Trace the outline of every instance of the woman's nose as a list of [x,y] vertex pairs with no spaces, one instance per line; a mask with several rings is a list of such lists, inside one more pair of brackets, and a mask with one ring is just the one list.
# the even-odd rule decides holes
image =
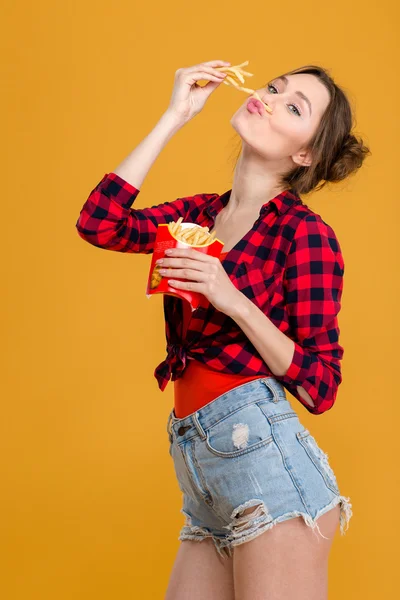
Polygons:
[[264,93],[261,93],[260,96],[263,102],[264,102],[270,106],[272,110],[274,108],[275,99],[271,97],[274,95],[272,94],[270,94],[264,91]]

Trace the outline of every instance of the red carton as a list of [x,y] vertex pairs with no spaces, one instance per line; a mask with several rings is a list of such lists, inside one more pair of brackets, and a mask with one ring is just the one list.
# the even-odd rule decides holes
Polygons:
[[[157,229],[156,237],[148,279],[146,293],[148,299],[154,294],[161,293],[179,297],[186,300],[190,303],[192,311],[196,309],[200,304],[202,295],[201,293],[184,290],[172,287],[167,283],[169,278],[159,274],[159,269],[163,265],[157,265],[156,261],[160,258],[164,257],[169,258],[165,254],[165,250],[169,248],[194,248],[198,251],[218,258],[221,254],[224,243],[215,237],[209,245],[192,245],[178,239],[171,233],[167,224],[160,224]],[[197,227],[201,227],[199,224],[183,222],[179,224],[181,229]],[[189,281],[185,279],[179,279],[182,281]]]

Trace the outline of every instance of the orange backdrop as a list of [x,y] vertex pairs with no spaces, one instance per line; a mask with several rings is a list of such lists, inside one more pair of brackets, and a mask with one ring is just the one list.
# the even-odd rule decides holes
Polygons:
[[[391,598],[396,585],[399,520],[396,499],[399,493],[397,419],[400,415],[396,381],[398,370],[398,259],[399,199],[397,179],[399,154],[398,11],[395,1],[280,4],[260,2],[246,6],[241,2],[164,3],[160,0],[151,3],[113,2],[14,2],[3,9],[2,62],[2,108],[4,140],[2,144],[3,330],[1,448],[1,559],[0,594],[5,600],[162,599],[179,543],[181,497],[168,451],[166,420],[173,403],[173,384],[161,394],[152,373],[165,354],[162,296],[145,297],[150,257],[101,250],[83,242],[74,228],[79,212],[88,195],[105,173],[112,171],[151,130],[169,104],[176,69],[216,58],[237,64],[249,59],[253,88],[288,70],[311,62],[325,66],[348,93],[356,112],[356,129],[373,153],[353,179],[303,199],[333,227],[340,241],[346,265],[342,310],[340,314],[341,340],[345,348],[342,382],[334,408],[317,419],[298,403],[298,414],[329,456],[343,494],[351,497],[354,513],[346,536],[335,538],[330,561],[330,598],[350,599]],[[246,96],[222,84],[197,118],[176,134],[155,163],[134,206],[140,208],[201,192],[223,192],[231,187],[236,135],[228,121]]]

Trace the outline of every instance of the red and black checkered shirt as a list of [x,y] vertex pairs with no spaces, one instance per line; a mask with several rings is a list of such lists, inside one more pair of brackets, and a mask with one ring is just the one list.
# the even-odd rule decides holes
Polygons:
[[[296,344],[293,359],[286,375],[279,377],[274,375],[253,345],[234,320],[211,305],[201,306],[194,311],[184,341],[182,335],[182,299],[167,294],[163,295],[166,332],[166,359],[157,366],[154,373],[162,392],[170,379],[175,380],[183,373],[188,355],[218,371],[232,374],[273,376],[313,414],[321,414],[331,408],[335,401],[339,384],[342,380],[340,363],[344,349],[339,343],[338,314],[340,310],[343,285],[344,263],[340,247],[334,231],[289,188],[263,205],[251,229],[222,260],[223,267],[236,288],[257,305],[272,322]],[[229,201],[231,189],[224,193],[203,193],[140,209],[131,208],[140,191],[115,173],[107,173],[91,192],[82,209],[76,225],[79,235],[92,245],[113,251],[152,254],[158,225],[178,220],[181,216],[184,222],[192,222],[212,229],[215,217]],[[297,386],[303,386],[316,405],[312,408],[298,393]]]

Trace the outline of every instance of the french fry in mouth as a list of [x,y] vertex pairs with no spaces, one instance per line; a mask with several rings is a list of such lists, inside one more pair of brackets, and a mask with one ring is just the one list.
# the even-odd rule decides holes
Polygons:
[[271,108],[267,104],[263,102],[259,95],[255,90],[248,88],[242,86],[241,84],[245,82],[245,77],[249,77],[253,76],[253,74],[243,70],[244,66],[248,65],[249,61],[247,61],[235,66],[230,66],[216,67],[216,71],[217,70],[228,74],[223,83],[230,86],[235,87],[239,90],[252,95],[261,102],[267,111],[267,112],[272,113]]

